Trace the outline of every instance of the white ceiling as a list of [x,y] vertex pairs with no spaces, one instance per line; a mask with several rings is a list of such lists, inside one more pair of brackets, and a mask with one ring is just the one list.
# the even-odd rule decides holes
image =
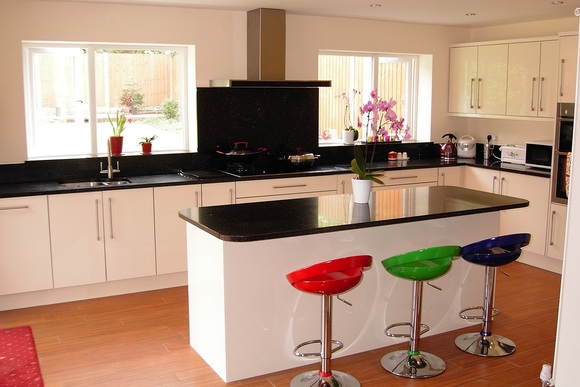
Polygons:
[[[325,16],[371,19],[467,27],[475,27],[573,17],[575,8],[580,6],[580,0],[563,0],[563,5],[552,5],[553,0],[68,0],[75,2],[88,2],[161,5],[243,11],[247,11],[258,8],[270,8],[285,9],[287,14]],[[380,4],[380,7],[371,7],[371,4]],[[475,16],[466,16],[467,13],[475,13]]]

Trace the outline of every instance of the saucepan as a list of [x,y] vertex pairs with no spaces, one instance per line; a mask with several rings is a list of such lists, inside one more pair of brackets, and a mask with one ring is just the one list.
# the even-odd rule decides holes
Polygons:
[[307,168],[312,166],[318,157],[312,153],[303,153],[301,154],[290,155],[286,157],[286,158],[291,165],[298,168]]
[[235,142],[234,147],[231,151],[227,152],[216,150],[217,153],[226,157],[229,163],[242,164],[248,164],[253,162],[258,156],[263,149],[255,150],[248,147],[248,142]]

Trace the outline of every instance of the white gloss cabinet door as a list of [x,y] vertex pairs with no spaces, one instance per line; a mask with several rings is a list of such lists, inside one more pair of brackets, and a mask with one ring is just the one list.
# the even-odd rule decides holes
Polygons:
[[106,281],[105,262],[105,239],[103,225],[103,202],[101,192],[86,192],[81,193],[50,195],[48,199],[49,205],[54,284],[55,288],[104,282]]
[[107,281],[149,276],[156,275],[155,248],[154,213],[153,202],[153,188],[103,191],[104,219],[106,254],[106,261]]
[[566,229],[567,211],[567,206],[561,204],[551,203],[548,219],[547,253],[548,256],[561,260],[563,260]]
[[477,61],[478,49],[475,45],[470,47],[450,47],[449,87],[449,104],[448,108],[450,113],[475,113],[477,85]]
[[495,170],[480,168],[470,167],[465,170],[464,181],[466,189],[467,188],[493,193],[500,193],[500,172]]
[[447,167],[438,169],[438,186],[451,186],[464,187],[464,166],[459,166],[457,167]]
[[576,81],[578,46],[578,35],[567,35],[559,37],[559,67],[558,102],[575,102],[576,90]]
[[157,275],[187,271],[186,238],[186,232],[185,221],[178,217],[178,212],[182,209],[194,207],[199,207],[201,203],[201,185],[184,185],[180,186],[154,187],[155,216],[156,266]]
[[539,105],[538,117],[552,118],[556,116],[556,105],[553,101],[557,100],[558,78],[558,62],[556,59],[558,56],[559,46],[557,41],[544,41],[541,46],[540,67],[540,85],[538,107]]
[[202,206],[204,207],[218,205],[222,205],[235,204],[236,196],[236,187],[234,182],[223,182],[225,183],[220,183],[202,184]]
[[35,196],[34,197],[12,198],[0,199],[0,294],[2,295],[49,289],[53,287],[50,248],[47,196]]
[[498,44],[494,45],[486,45],[478,47],[477,101],[476,110],[478,114],[489,115],[505,115],[506,111],[507,79],[508,49],[508,44]]

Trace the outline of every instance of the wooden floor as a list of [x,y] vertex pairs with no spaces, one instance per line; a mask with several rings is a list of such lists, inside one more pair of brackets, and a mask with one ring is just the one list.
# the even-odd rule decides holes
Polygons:
[[[32,327],[46,386],[225,386],[287,386],[297,373],[317,367],[308,366],[227,384],[223,382],[188,345],[188,320],[187,287],[181,287],[156,291],[9,311],[0,312],[0,328],[28,325]],[[409,380],[388,374],[380,365],[380,358],[390,350],[407,348],[406,343],[333,360],[333,368],[353,374],[364,386],[540,386],[539,374],[543,363],[552,364],[556,329],[560,279],[559,275],[518,263],[513,263],[503,268],[510,276],[497,275],[496,304],[502,311],[495,319],[492,331],[510,338],[517,344],[517,350],[513,355],[500,358],[484,358],[463,353],[454,346],[454,339],[460,333],[477,331],[479,326],[421,339],[421,349],[437,354],[445,360],[448,370],[434,378],[422,380]]]

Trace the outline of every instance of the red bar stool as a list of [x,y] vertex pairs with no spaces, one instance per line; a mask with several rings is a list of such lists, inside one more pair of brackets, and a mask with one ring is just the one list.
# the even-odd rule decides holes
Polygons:
[[[456,338],[455,343],[458,348],[468,353],[480,356],[493,357],[510,355],[515,351],[516,347],[513,341],[500,335],[491,334],[491,323],[498,310],[493,307],[496,271],[498,266],[505,265],[516,260],[521,254],[521,248],[529,244],[532,235],[525,233],[500,236],[473,243],[463,247],[461,251],[462,258],[471,263],[485,266],[485,282],[483,306],[470,307],[462,310],[459,315],[464,319],[482,319],[482,328],[480,332],[463,334]],[[471,316],[464,314],[469,310],[482,309],[482,316]]]
[[[303,292],[322,295],[321,334],[321,339],[307,341],[295,347],[294,354],[302,357],[317,356],[321,358],[320,370],[314,371],[309,371],[296,376],[291,382],[291,386],[318,386],[322,387],[337,386],[349,387],[354,386],[361,386],[357,379],[346,373],[331,370],[331,354],[344,347],[340,341],[332,340],[332,296],[341,294],[352,289],[358,285],[362,279],[363,272],[371,267],[372,257],[368,255],[358,255],[321,262],[289,273],[286,277],[292,286]],[[300,348],[315,343],[321,344],[321,353],[299,353]],[[342,302],[349,303],[339,298]],[[336,347],[332,348],[333,343]]]
[[[430,328],[426,325],[421,323],[422,297],[423,281],[428,281],[439,277],[448,272],[452,265],[452,261],[459,257],[461,246],[438,246],[410,252],[394,256],[382,261],[384,268],[391,274],[397,277],[413,281],[412,306],[411,322],[396,323],[388,326],[385,330],[386,335],[392,337],[410,337],[410,346],[408,350],[399,350],[386,354],[380,361],[384,369],[398,376],[410,378],[426,378],[438,375],[444,371],[446,367],[445,362],[437,356],[430,353],[419,351],[420,335],[426,333]],[[391,329],[399,326],[410,326],[410,334],[403,334],[391,333]]]

